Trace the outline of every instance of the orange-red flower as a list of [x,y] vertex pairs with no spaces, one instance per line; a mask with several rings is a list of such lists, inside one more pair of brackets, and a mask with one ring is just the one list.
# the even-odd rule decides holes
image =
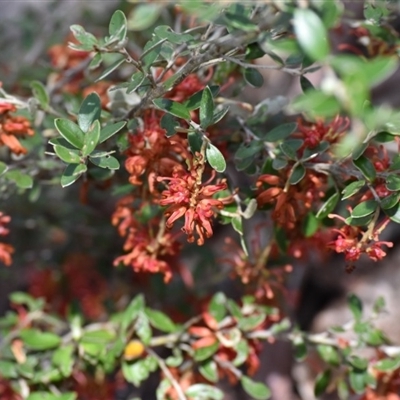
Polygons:
[[[0,261],[4,263],[7,266],[11,265],[12,261],[12,254],[14,253],[14,249],[11,245],[1,242],[0,243]],[[4,236],[8,234],[10,230],[5,226],[10,222],[11,218],[10,217],[1,212],[0,213],[0,236]]]
[[3,145],[7,146],[12,152],[18,155],[27,153],[27,151],[21,144],[17,137],[21,138],[34,135],[34,132],[29,121],[24,117],[11,114],[17,110],[15,106],[0,99],[0,146]]
[[135,212],[132,207],[133,201],[133,197],[127,196],[120,201],[112,218],[112,224],[118,227],[119,234],[125,238],[124,250],[128,253],[118,257],[114,261],[114,265],[122,264],[131,266],[135,272],[160,273],[164,274],[164,280],[169,281],[172,276],[172,270],[167,258],[177,254],[180,249],[180,245],[175,235],[165,231],[164,226],[157,217],[151,219],[145,222],[141,222],[143,206],[141,210]]
[[164,213],[167,218],[166,225],[170,229],[176,220],[184,216],[185,220],[182,230],[188,235],[188,242],[194,242],[197,234],[197,244],[200,245],[204,244],[205,238],[210,238],[213,234],[211,222],[212,218],[216,215],[216,209],[222,209],[225,203],[231,201],[230,197],[222,200],[213,198],[215,194],[226,189],[227,185],[225,179],[213,185],[208,184],[215,178],[215,172],[213,171],[209,180],[203,184],[202,180],[202,176],[204,169],[204,157],[197,153],[196,156],[190,158],[190,164],[189,171],[185,171],[180,168],[176,168],[172,174],[172,177],[164,176],[158,177],[157,181],[161,182],[165,181],[168,182],[168,188],[161,193],[160,205],[168,207]]

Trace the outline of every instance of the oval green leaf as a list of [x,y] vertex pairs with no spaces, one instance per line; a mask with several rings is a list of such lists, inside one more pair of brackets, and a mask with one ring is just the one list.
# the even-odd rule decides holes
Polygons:
[[373,200],[368,200],[359,204],[353,209],[351,213],[351,217],[356,218],[361,218],[373,214],[378,207],[378,205],[377,201]]
[[78,115],[78,124],[80,128],[83,132],[88,132],[88,131],[93,123],[100,118],[101,110],[101,102],[100,98],[97,93],[93,92],[88,95],[83,101],[79,110]]
[[59,119],[55,119],[54,123],[57,130],[63,138],[69,142],[70,144],[79,149],[82,149],[84,142],[84,133],[77,124],[67,119],[57,118]]
[[276,127],[270,131],[265,135],[265,141],[270,142],[275,142],[281,140],[282,140],[288,137],[295,131],[297,127],[297,123],[286,123]]
[[226,162],[223,155],[222,154],[218,148],[213,145],[213,144],[209,143],[206,150],[206,156],[209,163],[212,168],[217,171],[221,173],[225,171],[226,167]]
[[188,110],[183,104],[173,101],[169,99],[165,99],[161,98],[162,99],[157,99],[153,100],[153,103],[160,109],[179,118],[185,119],[186,120],[191,120],[190,113]]
[[242,376],[241,380],[241,384],[245,392],[251,396],[253,398],[259,400],[264,400],[268,399],[271,395],[271,392],[269,388],[264,384],[260,382],[256,382],[246,376]]
[[20,332],[20,337],[26,347],[35,350],[39,351],[46,350],[59,346],[61,342],[61,340],[59,336],[55,334],[48,332],[44,332],[34,329],[25,329]]
[[323,23],[317,14],[308,8],[297,8],[294,13],[294,19],[293,23],[296,36],[299,43],[302,48],[307,55],[314,60],[322,60],[329,54],[330,48],[328,41],[328,35]]

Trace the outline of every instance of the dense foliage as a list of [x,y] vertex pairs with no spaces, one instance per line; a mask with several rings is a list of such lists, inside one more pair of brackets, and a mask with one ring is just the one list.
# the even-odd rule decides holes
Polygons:
[[[269,399],[271,389],[251,377],[259,368],[262,345],[282,340],[291,341],[295,359],[306,362],[310,352],[320,358],[314,389],[316,396],[335,390],[342,400],[355,393],[362,399],[399,398],[400,350],[375,325],[375,319],[385,306],[382,298],[377,298],[372,315],[364,315],[361,302],[354,294],[347,300],[354,319],[320,334],[303,333],[289,317],[294,301],[287,279],[299,263],[324,263],[334,252],[342,255],[340,274],[350,273],[362,257],[380,262],[394,244],[380,237],[388,225],[400,223],[400,112],[386,104],[375,104],[370,91],[398,69],[399,37],[395,28],[396,10],[389,1],[365,1],[362,17],[348,12],[340,1],[232,3],[192,1],[166,5],[152,2],[131,5],[112,14],[106,34],[99,26],[94,34],[75,24],[65,42],[49,47],[45,79],[14,87],[0,86],[0,187],[4,208],[13,201],[26,206],[21,218],[29,218],[40,236],[44,234],[42,215],[55,207],[66,223],[45,233],[52,248],[47,265],[33,257],[32,264],[41,264],[29,278],[27,290],[11,294],[10,309],[0,320],[0,399],[57,400],[114,399],[125,387],[138,387],[151,378],[158,399],[223,399],[220,380],[239,385],[254,399]],[[25,244],[7,239],[16,216],[0,212],[0,261],[9,268]],[[267,95],[270,71],[279,71],[294,80],[296,95]],[[247,88],[263,88],[260,101],[250,101]],[[86,228],[74,239],[78,225]],[[118,269],[111,275],[112,264]]]

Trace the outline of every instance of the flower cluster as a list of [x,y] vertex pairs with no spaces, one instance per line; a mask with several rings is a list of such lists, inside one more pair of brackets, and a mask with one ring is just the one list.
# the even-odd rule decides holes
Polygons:
[[298,133],[294,135],[304,139],[304,147],[313,148],[317,146],[322,141],[326,141],[330,143],[336,143],[341,138],[348,128],[350,124],[349,118],[337,115],[333,120],[326,124],[324,120],[318,120],[315,122],[308,122],[301,118],[298,119]]
[[225,179],[215,184],[209,184],[215,179],[215,173],[213,169],[210,179],[203,184],[202,177],[205,166],[204,156],[198,153],[194,156],[191,156],[189,160],[189,171],[185,171],[180,168],[175,168],[171,177],[165,176],[158,177],[156,181],[163,182],[168,182],[168,188],[161,193],[161,199],[158,203],[162,206],[168,206],[164,214],[167,218],[166,225],[170,229],[175,221],[184,216],[185,220],[182,230],[187,234],[189,243],[195,242],[195,235],[197,235],[197,244],[200,245],[204,244],[205,238],[210,238],[213,234],[211,220],[216,214],[216,209],[222,209],[227,202],[231,202],[231,197],[220,199],[212,198],[215,194],[226,189],[227,185]]
[[130,147],[127,151],[127,158],[125,162],[125,167],[129,174],[129,182],[134,185],[143,185],[142,176],[146,176],[150,192],[154,194],[155,190],[155,179],[157,175],[171,175],[173,169],[181,167],[182,161],[189,156],[186,140],[176,136],[173,138],[166,138],[164,129],[160,127],[160,114],[154,111],[148,111],[143,118],[143,127],[138,129],[134,134],[129,136]]
[[[303,179],[296,185],[287,185],[288,174],[290,170],[287,168],[281,172],[280,176],[276,175],[268,174],[261,175],[258,179],[256,185],[259,190],[257,197],[257,202],[259,207],[269,204],[274,205],[274,209],[272,213],[273,220],[281,227],[288,231],[292,230],[301,223],[304,218],[314,205],[320,203],[321,199],[325,196],[325,192],[327,180],[326,176],[315,172],[311,170],[307,170]],[[264,187],[266,183],[269,187]]]
[[[373,221],[365,232],[359,226],[344,225],[339,229],[333,228],[332,231],[338,234],[337,238],[327,244],[328,248],[332,248],[338,253],[345,253],[345,260],[349,262],[347,269],[349,271],[353,270],[353,263],[360,258],[361,254],[365,253],[371,260],[376,261],[382,260],[386,255],[385,251],[382,250],[382,246],[393,247],[393,242],[379,241],[379,235],[385,228],[390,221],[390,218],[385,218],[377,227]],[[345,222],[344,218],[338,215],[330,214],[331,219],[335,217]]]
[[[166,282],[170,280],[172,276],[172,271],[168,260],[179,252],[180,246],[176,236],[169,232],[165,232],[165,225],[160,222],[159,218],[146,218],[145,214],[146,205],[142,205],[141,209],[135,212],[133,209],[134,200],[132,196],[127,196],[119,202],[112,218],[112,224],[118,227],[119,235],[125,238],[124,249],[127,253],[115,259],[114,265],[122,264],[131,266],[135,272],[162,273]],[[143,221],[144,217],[148,221]]]
[[[14,253],[14,249],[11,245],[1,242],[0,243],[0,261],[3,263],[7,266],[11,265],[12,261],[12,254]],[[6,215],[2,212],[0,212],[0,236],[4,236],[8,234],[10,230],[5,226],[10,222],[11,218],[10,217]]]
[[19,140],[20,139],[25,137],[34,135],[34,132],[29,121],[25,117],[13,114],[17,109],[15,105],[11,104],[5,100],[0,99],[0,146],[3,145],[7,146],[14,154],[18,155],[27,153],[27,151],[21,144]]

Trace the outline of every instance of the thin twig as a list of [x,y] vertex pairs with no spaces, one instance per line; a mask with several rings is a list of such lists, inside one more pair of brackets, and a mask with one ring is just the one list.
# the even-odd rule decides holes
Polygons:
[[162,358],[158,356],[158,354],[151,349],[147,347],[146,351],[157,360],[158,364],[160,368],[163,372],[174,388],[177,394],[179,400],[187,400],[187,398],[178,382],[173,376]]

